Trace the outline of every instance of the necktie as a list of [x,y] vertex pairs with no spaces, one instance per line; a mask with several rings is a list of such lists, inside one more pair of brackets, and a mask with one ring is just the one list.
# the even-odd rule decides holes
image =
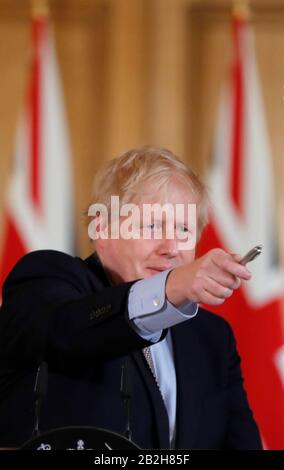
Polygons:
[[164,401],[164,397],[163,397],[155,371],[153,360],[151,352],[150,347],[146,346],[148,347],[143,348],[143,353],[146,360],[154,378],[156,382],[158,388]]
[[161,380],[160,374],[157,378],[154,366],[154,363],[151,351],[151,348],[147,346],[142,350],[143,354],[157,385],[158,389],[160,393],[169,417],[170,437],[170,444],[171,448],[174,448],[175,421],[175,412],[176,411],[172,412],[176,405],[176,397],[174,392],[169,385],[166,380],[164,384],[163,392],[166,392],[166,396],[163,395],[159,382],[158,378]]
[[150,347],[146,346],[148,347],[143,348],[143,353],[146,360],[151,371],[153,376],[154,376],[155,380],[157,381],[155,372],[154,365],[150,349]]

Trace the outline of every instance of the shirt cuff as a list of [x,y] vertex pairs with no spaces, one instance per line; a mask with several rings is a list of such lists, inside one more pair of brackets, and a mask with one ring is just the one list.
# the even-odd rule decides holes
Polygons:
[[136,282],[131,288],[129,294],[128,303],[129,319],[134,321],[132,323],[135,330],[141,337],[150,341],[157,342],[160,338],[163,330],[187,320],[195,316],[198,311],[198,305],[188,300],[178,307],[173,306],[166,298],[165,288],[167,278],[171,270],[169,269],[148,278]]

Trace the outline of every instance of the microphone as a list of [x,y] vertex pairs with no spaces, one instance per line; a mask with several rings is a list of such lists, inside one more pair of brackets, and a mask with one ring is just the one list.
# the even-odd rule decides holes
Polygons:
[[35,423],[33,432],[32,436],[39,436],[40,434],[39,426],[40,420],[41,410],[43,402],[47,394],[48,376],[48,366],[47,362],[43,361],[39,366],[37,372],[34,391],[36,400],[35,403]]
[[130,411],[131,393],[131,389],[130,368],[129,359],[126,359],[123,365],[122,364],[121,377],[121,386],[120,390],[122,398],[124,403],[126,416],[126,426],[124,436],[130,441],[131,441],[132,433],[130,427]]

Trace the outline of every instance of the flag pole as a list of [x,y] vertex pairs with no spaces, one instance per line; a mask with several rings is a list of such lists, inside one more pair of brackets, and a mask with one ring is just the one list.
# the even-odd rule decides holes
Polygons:
[[40,17],[45,17],[49,16],[49,9],[48,0],[30,0],[31,2],[31,13],[33,18]]
[[232,12],[233,10],[233,16],[240,19],[247,20],[250,18],[251,14],[249,0],[234,0],[233,3]]

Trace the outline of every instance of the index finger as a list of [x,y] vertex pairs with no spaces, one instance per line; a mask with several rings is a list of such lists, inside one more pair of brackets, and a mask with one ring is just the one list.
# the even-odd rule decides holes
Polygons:
[[246,266],[240,264],[239,261],[239,255],[230,255],[230,257],[226,257],[222,262],[222,266],[224,270],[225,270],[231,274],[244,280],[248,280],[250,279],[252,275],[250,271],[246,268]]

